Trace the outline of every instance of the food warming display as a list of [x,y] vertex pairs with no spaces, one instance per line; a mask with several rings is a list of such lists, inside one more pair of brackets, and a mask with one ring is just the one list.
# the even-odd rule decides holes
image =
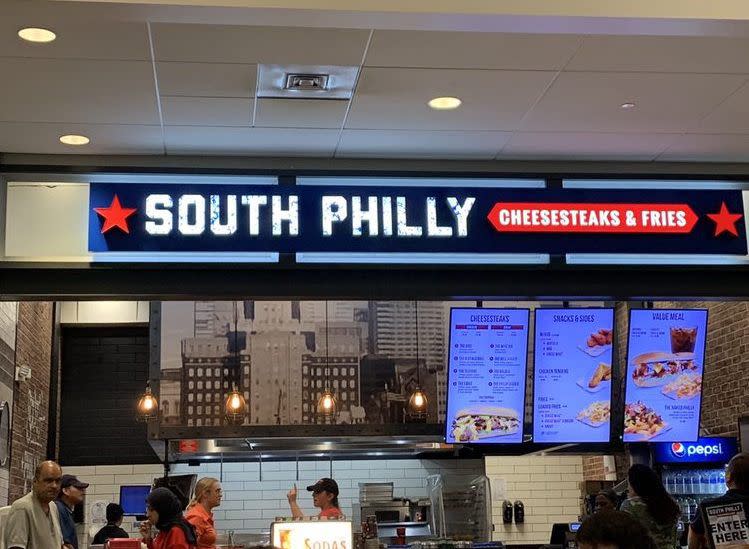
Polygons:
[[589,308],[569,309],[535,309],[534,365],[534,409],[533,436],[534,442],[548,443],[583,442],[608,442],[610,437],[610,405],[612,385],[612,352],[614,317],[613,308]]
[[480,476],[469,480],[459,475],[432,475],[427,478],[427,484],[431,501],[433,530],[439,537],[478,542],[490,542],[492,537],[492,509],[490,483],[486,476]]
[[694,309],[645,309],[631,311],[630,318],[624,423],[624,442],[639,442],[654,439],[661,442],[680,441],[693,441],[697,439],[699,427],[702,382],[707,324],[707,311]]
[[522,425],[525,402],[529,311],[525,309],[502,309],[452,308],[450,316],[450,339],[448,353],[448,379],[446,441],[454,443],[521,443],[523,435]]

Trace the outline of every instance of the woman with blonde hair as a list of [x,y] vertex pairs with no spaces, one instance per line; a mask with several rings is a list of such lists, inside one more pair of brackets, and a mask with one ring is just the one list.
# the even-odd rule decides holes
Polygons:
[[197,549],[216,549],[216,533],[212,510],[220,505],[222,496],[222,490],[221,485],[218,479],[210,477],[204,477],[197,482],[193,499],[190,503],[185,514],[185,518],[194,528],[197,538]]

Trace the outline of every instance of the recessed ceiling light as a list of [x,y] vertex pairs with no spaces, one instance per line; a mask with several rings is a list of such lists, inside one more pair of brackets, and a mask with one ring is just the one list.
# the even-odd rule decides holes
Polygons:
[[462,103],[460,99],[456,97],[444,96],[446,97],[437,97],[432,99],[428,102],[428,106],[433,109],[438,110],[450,110],[458,108]]
[[633,102],[625,102],[620,105],[620,108],[625,109],[631,109],[635,107],[637,105]]
[[61,143],[68,145],[76,146],[80,146],[88,144],[91,140],[87,137],[82,135],[71,134],[66,135],[62,135],[59,139]]
[[41,28],[29,27],[18,30],[18,36],[22,39],[30,42],[39,43],[48,43],[53,41],[56,39],[56,35],[52,30]]

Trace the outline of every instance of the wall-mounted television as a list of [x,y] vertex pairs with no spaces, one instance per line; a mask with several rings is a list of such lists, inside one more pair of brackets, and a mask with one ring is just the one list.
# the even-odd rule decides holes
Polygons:
[[126,516],[144,516],[146,513],[146,499],[151,490],[151,485],[124,485],[120,487],[120,495],[119,502]]
[[693,442],[698,439],[701,409],[701,401],[708,313],[706,309],[632,309],[630,315],[627,361],[623,441],[628,442]]
[[447,443],[482,444],[495,444],[522,443],[526,387],[529,309],[452,308],[450,312],[450,325],[448,355],[446,439]]
[[610,308],[576,308],[554,309],[539,308],[535,310],[534,337],[534,370],[533,441],[539,443],[558,443],[609,442],[613,367],[614,310]]

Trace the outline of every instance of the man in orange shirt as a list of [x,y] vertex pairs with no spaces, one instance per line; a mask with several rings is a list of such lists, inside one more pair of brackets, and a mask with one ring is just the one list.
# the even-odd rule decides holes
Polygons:
[[222,496],[222,488],[218,479],[206,477],[199,480],[196,485],[194,497],[189,506],[185,514],[185,518],[194,528],[197,538],[197,549],[215,549],[216,535],[212,510],[220,505]]

